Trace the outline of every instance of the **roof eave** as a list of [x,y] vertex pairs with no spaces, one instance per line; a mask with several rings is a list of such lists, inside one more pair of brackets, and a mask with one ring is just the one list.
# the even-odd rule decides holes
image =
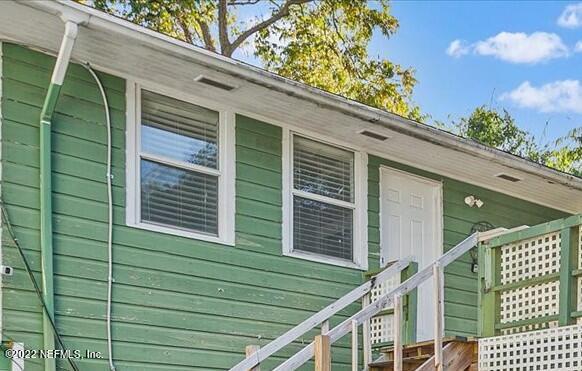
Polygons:
[[445,146],[467,154],[498,163],[509,168],[525,172],[543,178],[548,181],[582,191],[582,178],[555,170],[534,162],[447,132],[346,98],[275,74],[257,67],[218,54],[137,25],[125,20],[68,0],[47,1],[35,0],[22,3],[55,15],[63,15],[89,17],[86,26],[117,31],[157,48],[164,49],[191,59],[197,63],[214,68],[256,84],[314,103],[321,107],[334,109],[346,114],[434,144]]

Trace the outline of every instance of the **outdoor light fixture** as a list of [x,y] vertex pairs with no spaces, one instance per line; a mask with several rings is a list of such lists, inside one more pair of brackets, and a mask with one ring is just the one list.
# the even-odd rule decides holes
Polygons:
[[466,205],[467,205],[470,207],[474,207],[481,208],[484,204],[484,202],[475,196],[474,195],[470,195],[466,197],[465,197],[464,201]]

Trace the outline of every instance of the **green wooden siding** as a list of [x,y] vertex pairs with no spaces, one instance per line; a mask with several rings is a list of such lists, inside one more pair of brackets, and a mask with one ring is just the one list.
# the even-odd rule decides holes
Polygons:
[[[369,263],[371,268],[378,267],[380,239],[379,222],[379,192],[380,166],[387,166],[440,181],[443,185],[443,197],[444,227],[443,238],[445,251],[453,247],[470,234],[473,224],[486,221],[497,227],[509,228],[521,225],[535,225],[546,221],[564,217],[566,214],[482,188],[373,156],[369,156],[369,174],[368,199],[369,219]],[[445,269],[445,334],[450,335],[475,336],[477,332],[477,274],[471,272],[472,259],[470,254],[466,254]],[[464,197],[474,194],[484,202],[483,208],[471,208],[464,204]]]
[[[236,119],[236,247],[231,247],[127,227],[125,221],[125,81],[113,76],[101,74],[110,101],[113,129],[114,275],[113,306],[114,355],[119,370],[225,370],[240,360],[247,344],[264,344],[361,283],[363,274],[359,271],[282,256],[281,237],[281,134],[279,127],[240,116]],[[93,80],[82,66],[71,64],[57,107],[53,128],[53,169],[55,302],[57,326],[69,348],[99,351],[106,355],[105,309],[107,264],[106,163],[106,128],[101,98]],[[2,195],[16,233],[39,280],[39,151],[38,124],[41,106],[49,84],[54,58],[18,46],[3,43],[2,148]],[[445,178],[445,241],[448,248],[465,237],[474,222],[485,220],[497,225],[534,224],[563,216],[558,212]],[[5,337],[24,342],[28,348],[42,348],[40,307],[16,250],[4,237],[2,252],[5,263],[16,268],[15,275],[3,281],[3,320]],[[448,333],[473,334],[476,327],[476,280],[470,269],[469,258],[465,257],[446,271],[446,328]],[[369,215],[370,269],[378,266],[379,237],[378,228],[378,166],[383,163],[433,177],[441,178],[371,157],[369,168]],[[349,339],[345,338],[333,351],[334,370],[350,369]],[[482,209],[469,209],[462,202],[467,193],[475,193],[486,202]],[[301,347],[296,343],[263,365],[266,370]],[[104,370],[106,360],[79,361],[82,370]],[[357,310],[359,306],[354,304],[334,318],[332,325]],[[27,370],[40,370],[42,362],[33,360],[26,363]],[[314,331],[303,340],[311,341]]]
[[[236,248],[125,227],[124,80],[101,74],[110,100],[113,121],[114,245],[113,339],[116,362],[120,370],[199,369],[226,369],[241,358],[246,344],[264,344],[342,295],[361,282],[361,272],[281,256],[281,129],[243,117],[237,117]],[[103,111],[97,89],[89,74],[79,65],[71,65],[57,109],[53,131],[53,176],[56,321],[68,347],[105,352],[106,244],[105,131]],[[2,108],[5,117],[2,127],[3,197],[16,232],[34,269],[39,272],[38,117],[54,61],[52,57],[4,43],[4,70]],[[32,348],[42,347],[40,307],[15,249],[6,243],[3,249],[5,263],[16,267],[15,275],[5,281],[3,317],[6,337],[17,339]],[[337,369],[348,369],[349,352],[347,338],[334,352]],[[298,349],[300,345],[293,345],[265,365],[266,369]],[[106,361],[82,361],[82,370],[103,369]],[[354,304],[333,321],[340,321],[359,308]],[[31,371],[40,369],[40,362],[31,361],[27,365]]]

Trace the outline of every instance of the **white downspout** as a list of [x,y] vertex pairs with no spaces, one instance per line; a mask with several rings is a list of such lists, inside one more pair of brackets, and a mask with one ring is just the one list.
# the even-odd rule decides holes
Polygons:
[[69,63],[78,32],[78,24],[69,20],[65,20],[65,30],[55,66],[54,66],[51,83],[60,85],[62,86]]

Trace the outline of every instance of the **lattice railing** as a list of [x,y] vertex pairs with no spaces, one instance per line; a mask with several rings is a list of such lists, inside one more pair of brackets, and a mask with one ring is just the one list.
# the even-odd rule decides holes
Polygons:
[[479,282],[480,306],[479,330],[481,336],[507,335],[574,324],[582,321],[582,214],[515,231],[489,240],[480,249],[480,278]]
[[[393,305],[391,302],[380,314],[371,318],[369,326],[370,328],[370,341],[372,345],[387,343],[393,341]],[[400,284],[400,277],[394,276],[384,282],[378,283],[376,287],[370,291],[370,302],[373,302],[382,296],[390,292]]]
[[[558,314],[559,300],[559,278],[556,274],[560,268],[560,232],[554,232],[530,239],[522,240],[507,244],[500,247],[500,284],[505,285],[532,282],[532,284],[502,291],[500,295],[500,322],[504,325],[510,325],[514,323],[520,323],[537,318],[549,318]],[[501,333],[505,334],[555,326],[555,320],[542,323],[537,323],[501,329]],[[536,280],[542,279],[547,276],[548,282],[535,284]]]
[[[390,302],[381,312],[367,321],[364,325],[364,331],[369,333],[365,337],[369,338],[370,346],[374,348],[378,348],[394,342],[394,310],[393,303]],[[402,282],[417,272],[418,264],[412,261],[407,269],[403,270],[400,276],[396,275],[389,278],[382,282],[376,282],[375,286],[363,300],[363,306],[366,306],[392,291]],[[416,306],[416,290],[404,297],[403,310],[405,315],[403,332],[406,343],[413,341],[415,336]]]
[[478,367],[479,371],[515,371],[546,370],[577,371],[582,370],[582,325],[572,325],[523,333],[485,338],[479,340],[479,356]]

